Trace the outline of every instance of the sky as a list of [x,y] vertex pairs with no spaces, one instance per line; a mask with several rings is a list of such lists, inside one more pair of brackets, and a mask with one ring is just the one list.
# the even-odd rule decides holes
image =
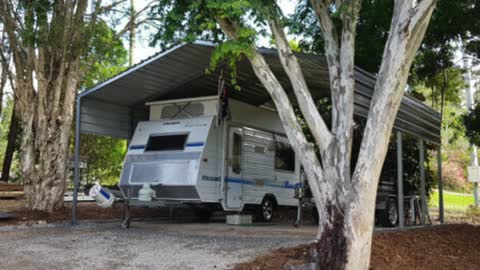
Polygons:
[[[135,48],[133,55],[133,60],[134,64],[140,62],[145,59],[160,51],[160,48],[156,47],[149,47],[149,37],[151,33],[144,33],[137,36],[137,40]],[[278,0],[277,2],[282,9],[285,15],[289,15],[293,13],[297,0]],[[150,1],[144,0],[135,0],[135,6],[137,10],[141,9]],[[268,46],[268,41],[266,40],[260,40],[260,46]],[[125,48],[128,48],[128,42],[126,39],[124,42]]]

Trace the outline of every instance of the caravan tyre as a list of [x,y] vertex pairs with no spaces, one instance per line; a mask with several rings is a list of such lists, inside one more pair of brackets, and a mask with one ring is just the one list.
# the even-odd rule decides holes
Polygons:
[[314,224],[319,224],[319,215],[316,207],[313,207],[312,210],[312,217]]
[[381,222],[383,226],[388,227],[393,227],[397,226],[399,217],[398,212],[397,200],[390,198],[386,201],[385,205],[385,209],[382,216]]
[[267,222],[271,222],[273,216],[275,205],[275,201],[270,197],[266,197],[262,202],[260,209],[260,215],[259,215],[262,221]]

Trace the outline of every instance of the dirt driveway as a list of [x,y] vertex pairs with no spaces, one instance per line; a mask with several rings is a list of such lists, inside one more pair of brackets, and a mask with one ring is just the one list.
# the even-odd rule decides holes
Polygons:
[[92,222],[84,222],[75,227],[61,226],[37,228],[0,227],[0,269],[149,269],[228,269],[232,264],[251,259],[273,248],[293,245],[310,240],[314,237],[316,228],[312,226],[307,226],[297,229],[289,225],[263,225],[243,227],[228,226],[222,223],[198,224],[174,224],[147,222],[134,222],[129,230],[122,230],[117,222],[98,223]]

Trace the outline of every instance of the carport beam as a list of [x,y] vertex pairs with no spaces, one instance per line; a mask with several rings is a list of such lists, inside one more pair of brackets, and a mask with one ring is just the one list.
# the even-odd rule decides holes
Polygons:
[[404,209],[404,205],[403,182],[403,175],[402,142],[402,133],[399,131],[396,132],[397,148],[397,185],[398,219],[399,224],[398,222],[400,228],[404,227],[404,214],[403,216]]
[[78,95],[76,105],[76,116],[75,135],[74,158],[74,188],[73,192],[72,213],[72,217],[71,222],[74,226],[77,222],[77,206],[79,183],[79,156],[80,140],[81,106],[81,96]]

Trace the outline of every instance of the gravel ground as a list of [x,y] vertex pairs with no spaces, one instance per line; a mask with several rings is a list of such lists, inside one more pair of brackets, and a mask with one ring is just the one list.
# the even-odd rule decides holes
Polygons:
[[30,269],[164,269],[179,269],[183,270],[196,269],[229,269],[233,264],[251,259],[273,248],[295,245],[312,239],[315,234],[315,226],[305,226],[300,229],[296,229],[288,225],[265,225],[242,227],[229,226],[221,223],[199,224],[177,224],[138,222],[134,222],[129,230],[123,230],[119,228],[119,222],[99,223],[87,222],[74,227],[59,225],[54,227],[46,226],[39,228],[6,227],[0,228],[0,269],[13,269],[17,270]]

